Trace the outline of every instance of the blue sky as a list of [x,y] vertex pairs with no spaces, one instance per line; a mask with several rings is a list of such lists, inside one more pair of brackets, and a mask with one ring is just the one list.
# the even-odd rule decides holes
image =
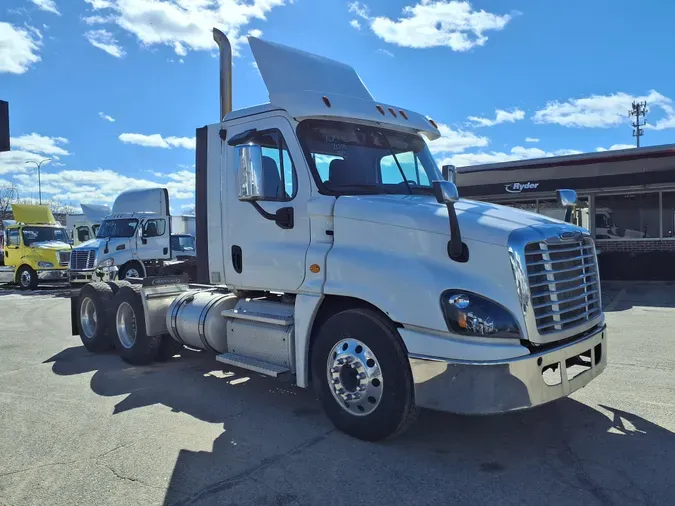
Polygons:
[[418,111],[439,121],[444,138],[429,144],[439,162],[465,165],[634,146],[627,110],[634,99],[647,100],[650,110],[643,146],[671,143],[675,127],[675,69],[667,54],[675,44],[675,3],[613,0],[549,2],[538,0],[486,0],[466,2],[439,0],[367,0],[363,2],[332,0],[4,0],[0,9],[0,99],[10,101],[12,152],[0,155],[0,187],[15,186],[23,198],[37,197],[37,172],[25,161],[52,158],[42,169],[43,199],[53,199],[78,206],[80,202],[111,202],[119,192],[132,187],[162,185],[170,189],[174,214],[189,209],[194,197],[194,129],[218,120],[218,62],[209,29],[215,24],[235,40],[234,108],[267,102],[267,93],[244,38],[249,33],[352,64],[376,99]]

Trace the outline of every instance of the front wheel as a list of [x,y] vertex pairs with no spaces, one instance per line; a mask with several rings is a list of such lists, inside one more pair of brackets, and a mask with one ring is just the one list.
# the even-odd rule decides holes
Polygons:
[[33,290],[37,288],[38,284],[38,277],[36,271],[29,266],[22,266],[17,273],[17,280],[21,290]]
[[312,348],[312,376],[315,390],[325,412],[337,428],[350,435],[366,441],[377,441],[400,434],[414,419],[417,412],[414,402],[413,382],[405,348],[395,327],[388,319],[375,310],[358,308],[346,310],[331,317],[322,326]]
[[119,273],[118,278],[120,280],[125,280],[128,278],[143,278],[142,270],[138,264],[134,262],[123,266]]

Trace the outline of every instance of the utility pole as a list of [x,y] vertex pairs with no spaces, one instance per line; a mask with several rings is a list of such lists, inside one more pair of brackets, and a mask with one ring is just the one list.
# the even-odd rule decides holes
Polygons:
[[[632,123],[633,129],[633,135],[636,139],[638,149],[640,146],[640,137],[644,135],[644,131],[642,127],[646,125],[646,115],[648,112],[647,105],[646,101],[641,102],[637,102],[633,101],[632,106],[630,111],[629,109],[629,117],[634,117],[637,119]],[[644,120],[641,123],[640,117]]]
[[44,159],[39,162],[39,163],[35,161],[27,161],[24,163],[28,164],[32,163],[36,165],[37,166],[38,176],[39,201],[40,206],[42,204],[41,199],[41,189],[40,172],[41,164],[47,161],[50,161],[50,159]]

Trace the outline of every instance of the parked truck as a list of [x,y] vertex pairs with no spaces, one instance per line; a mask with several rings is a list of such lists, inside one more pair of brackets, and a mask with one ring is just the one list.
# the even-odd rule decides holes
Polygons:
[[141,278],[150,275],[163,265],[163,261],[171,259],[170,227],[171,223],[168,192],[165,188],[129,189],[117,197],[109,214],[103,218],[95,239],[83,243],[74,248],[70,263],[70,283],[76,285],[98,280],[124,279],[128,277]]
[[181,261],[191,259],[196,257],[196,247],[195,243],[196,231],[196,220],[195,216],[171,216],[171,247],[173,259]]
[[102,220],[111,213],[110,207],[106,205],[90,204],[81,204],[82,214],[70,214],[66,216],[66,226],[68,233],[73,245],[77,246],[92,239],[96,238]]
[[16,283],[23,290],[36,288],[40,282],[68,281],[67,275],[71,249],[65,227],[57,222],[48,206],[21,204],[12,204],[12,210],[15,220],[13,224],[8,224],[4,230],[4,266],[0,267],[0,283]]
[[492,204],[461,199],[453,182],[444,180],[422,136],[435,140],[440,134],[433,120],[404,108],[375,101],[351,66],[253,37],[248,39],[271,100],[267,104],[231,111],[231,48],[223,32],[213,29],[221,60],[221,122],[197,129],[196,174],[197,256],[199,284],[189,284],[181,275],[86,284],[71,300],[72,331],[90,351],[115,349],[128,363],[145,364],[168,357],[183,345],[213,353],[218,362],[285,380],[301,388],[313,387],[327,416],[341,431],[371,442],[402,432],[420,407],[465,414],[490,414],[525,409],[559,399],[584,386],[604,370],[607,359],[607,332],[602,307],[595,246],[586,230],[555,219]]

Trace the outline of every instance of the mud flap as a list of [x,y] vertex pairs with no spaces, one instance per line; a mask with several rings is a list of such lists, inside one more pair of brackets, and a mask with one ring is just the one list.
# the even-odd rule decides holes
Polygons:
[[73,336],[79,336],[78,317],[79,290],[71,290],[70,298],[70,302],[71,330]]

